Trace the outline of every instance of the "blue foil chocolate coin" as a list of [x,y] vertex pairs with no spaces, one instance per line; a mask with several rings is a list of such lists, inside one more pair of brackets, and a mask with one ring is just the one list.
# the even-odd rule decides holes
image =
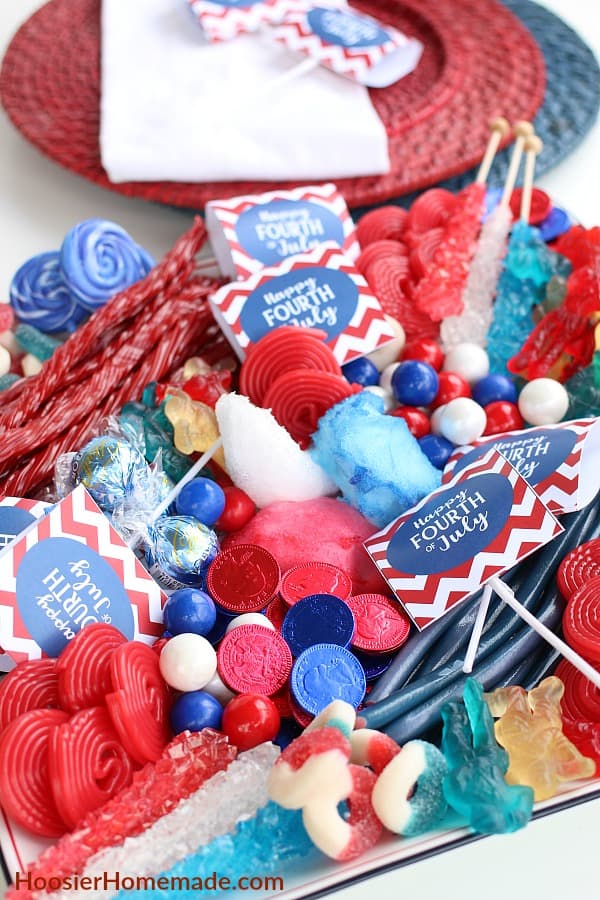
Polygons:
[[334,700],[342,699],[357,708],[363,699],[366,691],[366,679],[364,670],[356,657],[349,650],[336,644],[322,643],[308,648],[297,658],[293,666],[290,681],[291,690],[293,697],[300,707],[315,716]]

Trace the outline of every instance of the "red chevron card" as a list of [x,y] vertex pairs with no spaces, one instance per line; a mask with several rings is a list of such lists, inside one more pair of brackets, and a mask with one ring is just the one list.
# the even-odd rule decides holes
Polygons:
[[304,6],[299,0],[188,0],[189,6],[197,18],[206,38],[210,42],[219,42],[231,40],[239,35],[253,32],[266,25],[273,25],[281,22],[286,14]]
[[210,299],[213,314],[239,358],[243,361],[248,348],[269,332],[283,325],[322,329],[327,334],[326,341],[341,366],[393,340],[394,334],[368,284],[349,259],[332,243],[326,243],[305,254],[290,257],[278,266],[265,268],[245,281],[234,282],[219,289]]
[[161,590],[114,529],[83,486],[79,486],[42,518],[34,522],[0,553],[0,644],[15,662],[47,656],[56,657],[76,633],[88,623],[107,622],[118,628],[126,637],[151,643],[162,633],[162,606],[165,598]]
[[552,513],[516,469],[494,449],[465,468],[450,481],[363,544],[391,588],[420,631],[440,618],[456,604],[475,592],[491,578],[504,572],[558,535],[563,529]]
[[493,448],[502,453],[536,491],[544,503],[556,514],[568,513],[585,507],[595,498],[600,488],[600,418],[588,418],[512,432],[483,439],[454,451],[443,473],[443,482],[449,481],[459,472]]

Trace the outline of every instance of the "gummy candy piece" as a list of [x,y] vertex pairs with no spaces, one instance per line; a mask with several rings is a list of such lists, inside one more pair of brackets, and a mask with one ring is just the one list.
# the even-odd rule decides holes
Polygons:
[[57,708],[60,706],[58,692],[58,681],[56,669],[56,659],[39,659],[21,662],[0,681],[0,734],[12,722],[25,713],[35,709]]
[[221,397],[216,408],[217,419],[223,442],[223,447],[228,473],[236,485],[248,494],[258,507],[264,507],[276,501],[296,501],[307,500],[336,492],[337,488],[307,452],[303,451],[288,433],[275,419],[269,411],[255,406],[245,397],[232,393]]
[[362,249],[375,241],[386,240],[400,240],[407,224],[409,213],[404,209],[398,206],[386,205],[370,211],[363,215],[360,219],[357,226],[357,237]]
[[363,276],[367,278],[367,273],[371,264],[378,260],[388,258],[406,258],[407,254],[407,250],[406,245],[398,241],[387,239],[383,239],[368,244],[363,250],[355,262],[356,267]]
[[111,669],[111,658],[116,649],[126,643],[127,639],[115,627],[102,623],[92,623],[82,628],[67,645],[60,655],[56,668],[58,679],[58,692],[62,708],[70,712],[104,704],[106,694],[112,690]]
[[[403,419],[383,415],[383,400],[367,392],[363,392],[336,405],[323,416],[313,437],[314,443],[313,457],[341,489],[344,499],[376,525],[383,527],[438,487],[441,481],[441,473],[428,461]],[[385,453],[373,453],[373,447],[386,447]]]
[[[174,441],[176,449],[186,455],[196,452],[203,453],[214,443],[219,434],[215,412],[205,404],[193,401],[185,392],[179,390],[168,395],[164,408],[166,416],[174,427]],[[223,468],[225,464],[221,447],[214,455],[215,461]]]
[[575,269],[589,265],[596,247],[600,246],[600,227],[596,226],[590,229],[586,229],[580,225],[576,225],[560,236],[555,245],[556,252],[569,259]]
[[[400,753],[401,748],[391,737],[373,729],[367,728],[361,728],[348,734],[351,746],[351,761],[356,764],[367,765],[378,775],[382,773],[393,759]],[[327,711],[328,707],[313,721],[307,730],[314,727],[316,721]],[[354,709],[348,704],[343,705],[347,707],[356,715]],[[335,704],[343,701],[334,701]]]
[[15,336],[23,351],[31,354],[39,360],[43,362],[50,358],[57,347],[61,346],[61,342],[45,334],[33,326],[25,324],[20,324],[15,331]]
[[29,832],[46,837],[58,837],[65,832],[66,826],[57,810],[50,786],[48,767],[49,746],[52,732],[59,726],[67,722],[69,718],[68,713],[55,709],[42,710],[38,709],[24,714],[10,724],[4,731],[0,739],[0,793],[3,807],[10,817]]
[[201,402],[214,409],[217,402],[221,396],[229,391],[232,379],[232,373],[228,370],[220,370],[203,374],[199,373],[194,374],[183,383],[182,390],[191,397],[192,400]]
[[464,686],[464,703],[453,701],[445,704],[441,711],[443,722],[442,748],[449,770],[443,782],[443,791],[448,804],[468,821],[469,825],[478,833],[488,834],[512,832],[525,826],[530,819],[533,805],[533,790],[528,787],[508,785],[503,777],[508,765],[508,755],[495,741],[493,720],[485,702],[481,685],[469,677]]
[[506,773],[506,779],[509,784],[528,785],[533,788],[535,801],[551,798],[555,795],[562,782],[591,776],[596,768],[591,760],[585,759],[563,733],[560,706],[560,701],[564,691],[563,683],[556,677],[550,677],[543,680],[538,687],[528,693],[520,687],[500,688],[485,697],[492,715],[499,717],[495,725],[496,739],[509,753],[509,767]]
[[422,193],[412,204],[410,208],[406,225],[406,231],[412,234],[420,234],[445,225],[450,217],[457,210],[460,201],[458,195],[441,188],[432,188]]
[[90,812],[96,809],[112,796],[130,784],[135,764],[120,742],[107,711],[104,707],[93,707],[74,714],[69,721],[54,729],[51,734],[48,761],[50,782],[57,809],[63,821],[72,829]]

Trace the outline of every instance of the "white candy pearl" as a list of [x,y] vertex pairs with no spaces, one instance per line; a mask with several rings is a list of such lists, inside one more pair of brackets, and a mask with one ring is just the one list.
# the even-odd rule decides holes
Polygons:
[[377,369],[381,372],[390,364],[398,359],[404,348],[406,341],[405,333],[401,324],[391,316],[383,315],[396,336],[390,342],[366,355],[367,358],[373,362]]
[[484,409],[471,398],[461,397],[452,400],[443,408],[439,424],[441,435],[454,444],[458,446],[469,444],[481,437],[485,429],[487,420]]
[[31,354],[25,354],[20,362],[22,370],[25,376],[30,376],[37,375],[42,370],[43,364],[38,358]]
[[10,329],[0,333],[0,345],[6,348],[12,355],[18,356],[23,352],[14,334]]
[[227,633],[242,625],[258,625],[272,630],[276,630],[272,622],[262,613],[255,612],[253,613],[244,613],[232,619],[228,625],[225,633]]
[[537,378],[525,385],[518,398],[518,408],[526,423],[536,426],[555,424],[561,421],[567,412],[569,404],[568,393],[563,385],[551,378]]
[[191,633],[182,633],[169,639],[161,653],[159,662],[161,675],[168,684],[175,689],[184,692],[200,690],[213,678],[217,668],[217,657],[214,649],[207,639],[199,635]]
[[10,371],[11,363],[11,356],[8,350],[0,344],[0,376],[6,374]]
[[442,434],[440,426],[441,419],[443,412],[446,408],[447,404],[444,404],[433,411],[430,417],[430,425],[431,433],[438,436]]
[[224,706],[237,695],[224,684],[217,672],[216,672],[215,674],[208,683],[204,686],[203,690],[215,698]]
[[380,375],[379,382],[379,386],[386,391],[392,391],[391,383],[393,374],[400,364],[400,362],[393,362],[383,369]]
[[384,402],[384,412],[387,413],[396,406],[396,401],[391,391],[386,390],[380,386],[376,385],[372,385],[364,388],[364,390],[381,398]]
[[465,342],[457,345],[448,352],[445,357],[443,367],[444,371],[452,371],[461,375],[471,386],[489,374],[489,358],[487,353],[483,348],[476,344]]

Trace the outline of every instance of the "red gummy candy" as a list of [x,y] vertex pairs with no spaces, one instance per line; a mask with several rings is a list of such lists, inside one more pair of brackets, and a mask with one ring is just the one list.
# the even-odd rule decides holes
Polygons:
[[362,216],[357,225],[357,236],[362,249],[373,242],[383,240],[401,240],[408,218],[408,211],[398,206],[388,205],[374,209]]
[[600,226],[587,229],[580,225],[575,225],[559,237],[554,246],[555,251],[570,260],[573,265],[574,269],[589,265],[593,259],[594,248],[600,246]]
[[408,251],[404,243],[389,239],[375,241],[367,245],[356,260],[356,267],[366,278],[369,266],[375,261],[386,258],[406,258]]
[[56,666],[58,678],[58,692],[62,708],[71,712],[104,704],[106,695],[112,691],[111,666],[112,656],[117,649],[127,643],[127,638],[113,626],[102,623],[92,623],[80,630],[61,653]]
[[125,749],[138,762],[156,761],[161,755],[170,737],[168,722],[169,698],[168,689],[160,674],[158,656],[149,646],[132,640],[117,649],[111,659],[111,673],[114,692],[106,696],[106,704],[116,731]]
[[54,709],[45,710],[37,709],[23,714],[6,728],[0,739],[0,793],[3,807],[11,818],[29,832],[46,837],[58,837],[66,831],[66,826],[57,809],[51,789],[48,767],[49,750],[52,733],[59,726],[69,721],[68,713]]
[[7,303],[0,303],[0,333],[10,330],[13,327],[15,319],[14,313],[12,307]]
[[69,721],[54,729],[51,734],[48,761],[50,781],[55,803],[61,817],[70,829],[76,827],[86,814],[96,809],[118,792],[130,784],[134,769],[134,762],[121,744],[105,707],[94,707],[77,712]]
[[182,384],[183,391],[195,401],[199,401],[214,409],[215,405],[221,396],[229,391],[232,379],[232,373],[228,370],[219,370],[210,372],[206,374],[198,374],[194,375]]
[[0,733],[12,722],[21,715],[34,709],[59,708],[58,682],[56,668],[56,659],[39,659],[21,662],[10,672],[3,679],[0,683]]
[[410,233],[419,234],[444,226],[451,214],[455,211],[457,204],[457,196],[445,189],[437,188],[432,188],[419,196],[413,203],[409,211],[406,228]]

